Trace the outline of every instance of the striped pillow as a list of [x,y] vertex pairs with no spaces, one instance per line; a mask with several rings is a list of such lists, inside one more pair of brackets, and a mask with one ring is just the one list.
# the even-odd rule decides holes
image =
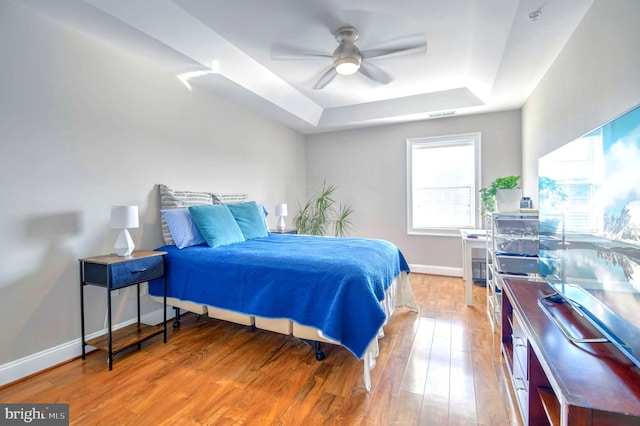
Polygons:
[[[221,204],[220,200],[212,193],[206,192],[182,191],[176,191],[163,184],[158,184],[159,189],[161,210],[165,210],[200,205],[204,205]],[[166,245],[175,245],[175,243],[163,215],[161,215],[161,221],[163,238]]]
[[240,193],[230,193],[222,194],[214,193],[213,196],[217,198],[219,202],[225,204],[233,204],[246,202],[248,199],[248,195]]

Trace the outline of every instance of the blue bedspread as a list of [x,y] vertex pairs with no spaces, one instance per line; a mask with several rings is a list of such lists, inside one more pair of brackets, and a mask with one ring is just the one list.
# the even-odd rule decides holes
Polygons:
[[[280,234],[269,234],[269,236],[221,247],[196,246],[180,250],[173,246],[165,246],[158,249],[168,252],[166,260],[167,296],[260,317],[290,319],[300,324],[317,328],[326,336],[339,342],[360,359],[364,356],[367,346],[375,338],[386,317],[380,303],[393,280],[401,271],[409,271],[408,264],[398,248],[387,241],[371,239],[320,237]],[[156,296],[162,295],[162,279],[149,282],[149,293]]]

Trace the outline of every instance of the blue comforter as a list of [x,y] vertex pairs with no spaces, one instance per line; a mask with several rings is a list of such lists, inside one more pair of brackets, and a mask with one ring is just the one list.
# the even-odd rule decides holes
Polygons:
[[[408,265],[399,249],[387,241],[371,239],[320,237],[280,234],[269,234],[269,236],[213,249],[204,245],[178,249],[174,246],[165,246],[158,249],[167,252],[166,261],[167,296],[260,317],[290,319],[300,324],[317,328],[328,338],[338,341],[360,359],[364,356],[367,346],[376,336],[387,317],[380,304],[393,280],[402,271],[410,272]],[[162,279],[149,282],[149,294],[162,296]]]

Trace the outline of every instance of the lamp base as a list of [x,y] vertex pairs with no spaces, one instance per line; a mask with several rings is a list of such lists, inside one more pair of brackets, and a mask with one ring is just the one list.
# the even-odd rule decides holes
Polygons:
[[118,256],[130,256],[135,248],[135,245],[127,229],[123,229],[119,234],[114,246],[115,252]]
[[278,221],[276,229],[281,232],[285,230],[285,226],[284,217],[282,216],[280,216],[279,221]]

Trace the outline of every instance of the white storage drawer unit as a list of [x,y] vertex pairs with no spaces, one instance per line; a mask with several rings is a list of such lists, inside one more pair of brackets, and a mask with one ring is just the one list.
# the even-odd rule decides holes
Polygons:
[[501,294],[503,278],[508,277],[520,277],[530,279],[538,276],[539,225],[537,213],[523,213],[519,212],[509,213],[488,213],[487,221],[487,312],[493,329],[501,325]]

